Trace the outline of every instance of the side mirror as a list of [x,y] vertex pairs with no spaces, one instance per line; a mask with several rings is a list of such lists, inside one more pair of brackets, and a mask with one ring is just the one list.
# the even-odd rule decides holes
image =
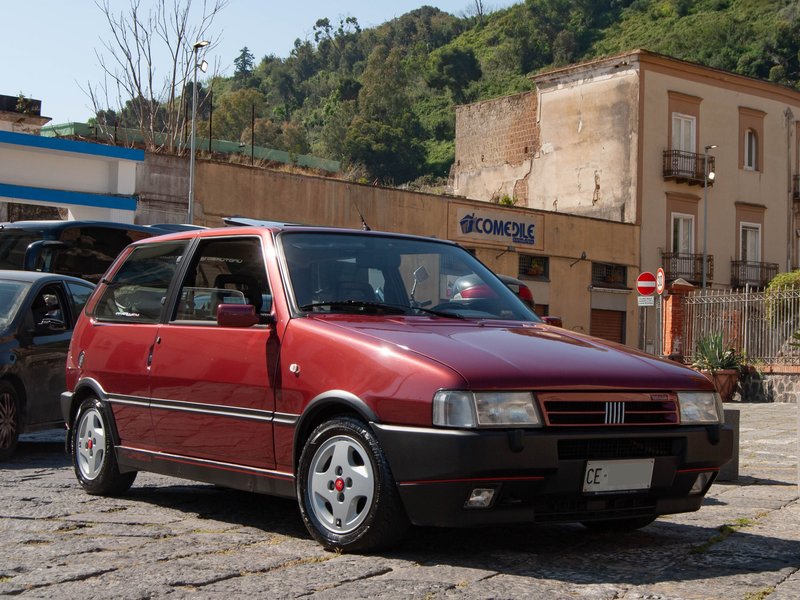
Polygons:
[[226,327],[247,328],[259,323],[259,317],[255,312],[255,306],[247,304],[220,304],[217,308],[217,321],[219,326]]

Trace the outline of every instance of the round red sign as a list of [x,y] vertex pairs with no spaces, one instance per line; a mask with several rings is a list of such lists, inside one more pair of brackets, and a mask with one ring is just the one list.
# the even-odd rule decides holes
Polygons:
[[653,295],[656,290],[656,278],[654,274],[650,272],[642,272],[638,277],[636,281],[636,290],[641,295]]
[[656,273],[656,293],[660,295],[663,294],[665,287],[665,274],[663,268],[659,267]]

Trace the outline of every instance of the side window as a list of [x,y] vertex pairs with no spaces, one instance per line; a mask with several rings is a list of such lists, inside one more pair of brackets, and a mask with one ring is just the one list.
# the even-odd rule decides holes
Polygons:
[[94,283],[98,282],[114,260],[125,247],[131,243],[147,237],[147,234],[131,230],[106,227],[89,226],[68,228],[62,232],[61,240],[67,244],[67,248],[57,249],[51,270],[85,279]]
[[186,242],[174,242],[140,246],[131,253],[117,271],[103,292],[94,309],[94,315],[98,320],[141,323],[153,323],[158,322],[167,291],[179,261],[185,252]]
[[92,286],[81,284],[74,282],[67,282],[67,285],[74,309],[74,317],[76,321],[83,310],[88,300],[94,289]]
[[755,131],[751,129],[747,129],[745,133],[744,146],[744,168],[747,170],[758,170],[758,140]]
[[221,304],[249,304],[254,306],[256,313],[267,314],[271,311],[272,301],[261,248],[261,238],[239,238],[208,239],[201,243],[181,285],[172,321],[200,321],[216,323],[216,308]]
[[32,318],[37,335],[50,335],[59,333],[65,331],[68,327],[66,321],[66,315],[63,296],[59,284],[52,284],[43,287],[36,295],[31,306]]

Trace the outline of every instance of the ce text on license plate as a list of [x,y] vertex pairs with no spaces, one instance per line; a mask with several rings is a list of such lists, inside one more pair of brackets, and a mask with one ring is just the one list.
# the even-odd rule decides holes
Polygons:
[[654,459],[634,459],[630,460],[587,461],[584,477],[583,488],[583,493],[600,493],[622,491],[631,491],[649,489],[651,485],[654,462]]

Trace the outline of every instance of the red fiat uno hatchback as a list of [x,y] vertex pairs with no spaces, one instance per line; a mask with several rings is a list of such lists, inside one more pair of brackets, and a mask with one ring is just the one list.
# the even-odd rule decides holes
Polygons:
[[[590,528],[626,530],[646,526],[659,515],[697,510],[721,466],[732,457],[732,432],[724,426],[720,399],[707,379],[686,367],[544,323],[488,269],[462,248],[450,242],[395,234],[270,224],[265,226],[201,230],[148,239],[128,246],[100,282],[75,330],[67,362],[67,391],[61,397],[75,473],[81,486],[90,494],[121,494],[131,486],[139,469],[296,499],[309,532],[327,549],[369,551],[398,542],[409,525],[464,526],[520,522],[577,521]],[[463,298],[453,292],[462,277],[480,280],[485,294]]]

